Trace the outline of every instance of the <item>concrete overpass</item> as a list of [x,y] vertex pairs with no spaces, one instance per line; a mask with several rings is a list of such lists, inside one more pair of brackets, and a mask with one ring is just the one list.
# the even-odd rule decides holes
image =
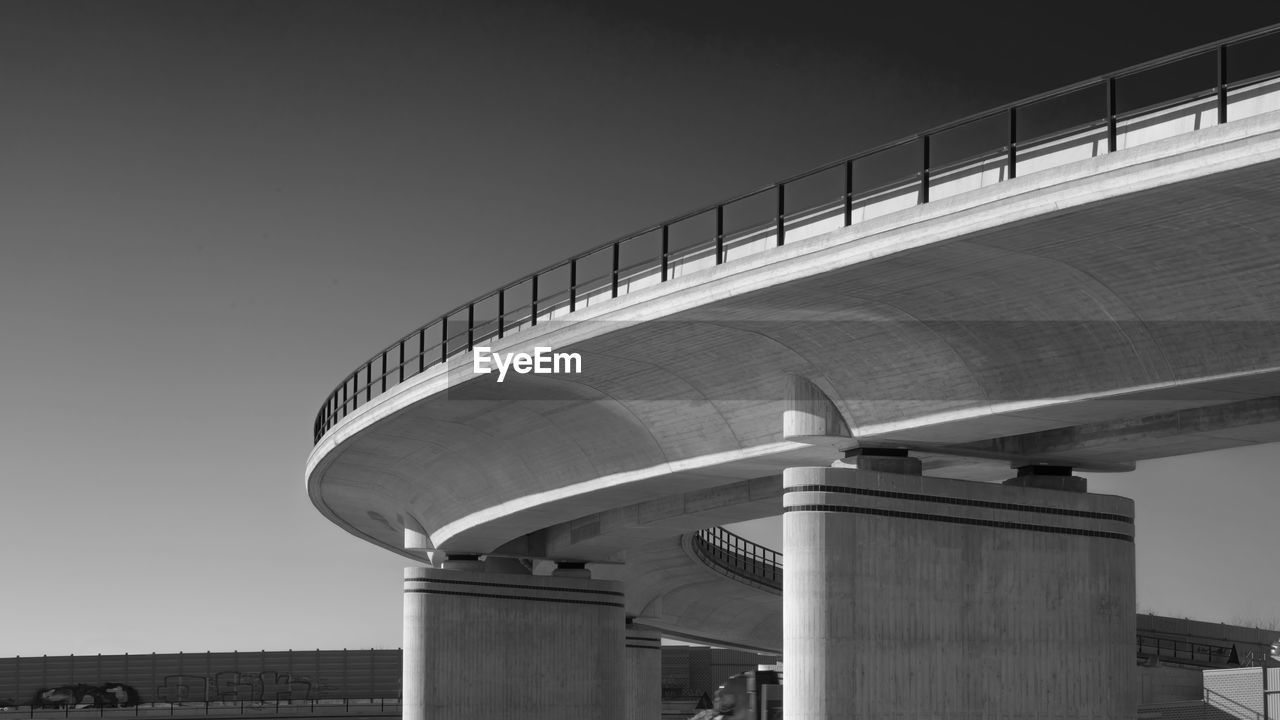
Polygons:
[[[1272,75],[1232,78],[1226,61],[1233,50],[1275,33],[1275,28],[1176,56],[1211,55],[1220,74],[1204,91],[1128,112],[1117,105],[1117,87],[1170,59],[1068,87],[904,140],[650,228],[486,294],[392,344],[354,372],[325,401],[315,425],[306,485],[315,507],[353,535],[439,568],[408,575],[406,603],[406,711],[475,702],[450,688],[465,682],[424,649],[429,627],[450,629],[433,638],[454,657],[476,643],[474,627],[542,627],[536,651],[516,642],[503,646],[524,662],[581,662],[586,677],[546,702],[546,717],[566,712],[566,696],[593,713],[618,711],[607,689],[623,681],[623,658],[607,648],[628,643],[640,653],[657,637],[653,630],[623,630],[623,615],[654,628],[715,641],[707,600],[669,598],[660,550],[689,530],[777,513],[789,502],[785,551],[804,581],[784,614],[801,624],[832,616],[831,603],[875,603],[862,593],[866,578],[889,571],[848,556],[840,544],[897,553],[857,534],[874,525],[893,547],[913,546],[920,523],[947,526],[938,537],[990,554],[988,529],[1028,531],[1030,554],[1010,557],[989,579],[954,599],[988,635],[960,638],[957,652],[990,651],[1034,596],[1078,592],[1088,608],[1055,626],[1059,633],[1085,633],[1071,686],[1050,694],[1085,714],[1121,718],[1132,705],[1104,675],[1132,665],[1132,504],[1122,499],[1061,492],[1074,470],[1121,471],[1136,461],[1280,439],[1280,87]],[[796,627],[784,633],[789,673],[788,717],[834,717],[835,707],[858,707],[873,715],[898,702],[910,688],[841,695],[832,672],[867,671],[843,631]],[[475,348],[531,353],[536,346],[581,357],[581,373],[477,375]],[[1019,135],[1019,123],[1047,104],[1097,95],[1107,101],[1101,117],[1037,137]],[[955,678],[928,703],[968,711],[1017,710],[974,676]],[[949,139],[994,120],[1005,133],[995,148],[965,149],[962,159],[939,162]],[[961,575],[915,579],[897,589],[903,604],[938,584],[980,584],[977,560],[946,564]],[[918,643],[956,637],[951,628],[916,632],[939,608],[915,610],[912,619],[882,607],[895,633],[910,625]],[[867,189],[858,184],[878,161],[907,152],[916,170]],[[1043,622],[1016,626],[1029,639],[1022,651],[991,655],[1031,666],[1044,644]],[[581,622],[596,629],[586,645],[556,645],[552,627]],[[1065,562],[1066,585],[1009,580],[1034,575],[1045,562]],[[621,564],[624,583],[589,578],[583,563]],[[529,576],[517,560],[551,560],[560,564],[555,577]],[[908,658],[883,664],[886,681],[918,671]],[[631,686],[652,681],[652,664],[634,657]],[[893,560],[895,567],[928,567],[918,553]],[[679,239],[702,227],[707,241],[681,247]],[[859,585],[835,590],[852,562]],[[628,717],[645,717],[648,699],[631,702]],[[1009,681],[1040,683],[1055,670]],[[467,614],[491,599],[503,608]],[[823,469],[850,452],[845,468]]]

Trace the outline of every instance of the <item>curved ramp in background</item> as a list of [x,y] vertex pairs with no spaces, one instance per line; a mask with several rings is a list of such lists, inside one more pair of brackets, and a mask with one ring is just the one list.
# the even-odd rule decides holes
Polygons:
[[757,558],[737,554],[738,548],[750,554],[756,545],[721,528],[716,527],[632,549],[619,576],[628,586],[627,611],[638,623],[659,629],[667,636],[694,642],[779,654],[782,650],[781,573],[766,570]]

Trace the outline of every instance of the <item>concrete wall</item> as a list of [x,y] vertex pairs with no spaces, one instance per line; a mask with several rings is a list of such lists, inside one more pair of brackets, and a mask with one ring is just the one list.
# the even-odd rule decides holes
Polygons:
[[624,718],[625,690],[625,621],[622,584],[608,581],[426,568],[408,568],[405,577],[406,642],[404,650],[404,719],[409,720],[560,720],[567,718]]
[[1137,670],[1138,690],[1138,701],[1139,705],[1195,700],[1203,699],[1203,687],[1202,671],[1194,668],[1173,667],[1161,665],[1153,666],[1140,665]]
[[628,624],[626,628],[626,673],[627,693],[624,720],[658,720],[662,710],[662,655],[661,634],[656,630],[636,625]]
[[784,474],[784,536],[787,580],[784,586],[784,688],[788,718],[899,717],[1038,717],[1050,711],[1058,718],[1132,718],[1135,711],[1134,677],[1135,589],[1132,532],[1132,502],[1122,498],[837,468],[795,468]]

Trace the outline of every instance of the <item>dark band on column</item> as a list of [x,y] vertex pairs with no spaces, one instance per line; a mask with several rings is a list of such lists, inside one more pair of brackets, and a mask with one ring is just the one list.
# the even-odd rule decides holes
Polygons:
[[1035,505],[992,501],[864,488],[856,488],[838,485],[803,485],[784,488],[784,494],[799,492],[816,492],[846,494],[962,506],[1012,511],[1036,513],[1112,521],[1133,524],[1133,518],[1125,515],[1073,509],[1047,507]]
[[1024,523],[996,521],[974,518],[968,518],[874,508],[866,508],[838,505],[810,504],[812,505],[796,505],[784,507],[783,513],[809,511],[851,513],[877,516],[925,520],[929,521],[1017,530],[1025,530],[1058,534],[1099,537],[1129,542],[1133,542],[1133,536],[1120,533]]

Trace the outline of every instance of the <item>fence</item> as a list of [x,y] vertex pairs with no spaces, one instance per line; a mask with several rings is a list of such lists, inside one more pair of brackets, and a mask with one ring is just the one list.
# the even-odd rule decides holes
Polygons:
[[248,652],[55,656],[0,658],[0,704],[28,705],[39,689],[66,686],[94,686],[110,683],[126,684],[136,689],[141,703],[223,703],[240,704],[337,700],[350,702],[349,698],[391,699],[400,697],[401,650],[296,650]]
[[781,553],[748,540],[721,527],[712,527],[697,532],[692,539],[692,547],[701,559],[712,567],[735,579],[750,581],[778,591],[782,590],[782,574]]

